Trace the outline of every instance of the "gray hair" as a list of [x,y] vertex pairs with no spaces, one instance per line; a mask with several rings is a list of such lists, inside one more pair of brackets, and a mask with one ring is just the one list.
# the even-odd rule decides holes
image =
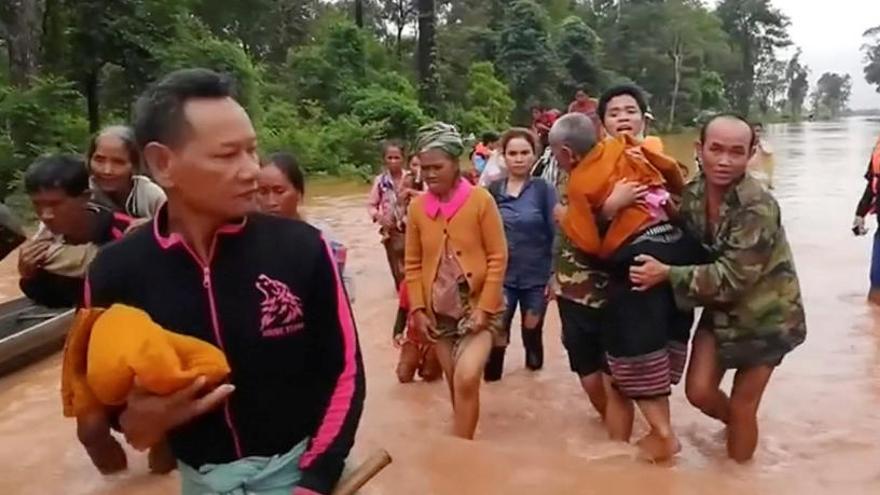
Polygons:
[[570,113],[561,117],[555,122],[550,131],[548,138],[551,145],[556,144],[563,145],[569,147],[576,156],[581,157],[587,154],[597,144],[597,135],[596,130],[590,118],[583,114],[579,113]]

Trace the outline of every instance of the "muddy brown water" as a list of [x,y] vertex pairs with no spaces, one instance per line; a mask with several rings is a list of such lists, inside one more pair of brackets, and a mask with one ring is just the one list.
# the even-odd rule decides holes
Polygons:
[[[361,492],[365,494],[647,494],[880,494],[880,314],[865,303],[871,238],[854,239],[849,229],[870,150],[880,130],[880,121],[853,119],[836,122],[768,126],[768,137],[776,151],[776,190],[801,277],[809,323],[808,341],[787,358],[771,381],[760,413],[761,439],[754,463],[742,467],[725,461],[722,428],[688,405],[680,388],[673,393],[673,420],[684,449],[672,466],[655,466],[637,462],[632,449],[606,441],[602,426],[567,368],[555,307],[550,306],[546,338],[547,360],[545,369],[534,374],[523,369],[523,353],[517,338],[509,350],[504,381],[483,386],[483,407],[477,442],[450,439],[451,417],[445,388],[441,383],[398,385],[393,372],[396,355],[390,337],[397,302],[375,228],[367,220],[363,206],[366,186],[318,182],[312,187],[308,216],[325,222],[350,247],[349,266],[355,280],[356,312],[367,375],[368,395],[354,456],[362,458],[379,446],[388,449],[395,461]],[[60,356],[54,356],[0,379],[0,494],[141,495],[177,493],[176,478],[147,475],[145,456],[131,452],[129,472],[106,479],[95,472],[76,439],[73,422],[61,417],[59,386]],[[0,263],[0,299],[17,295],[13,259]],[[667,148],[686,161],[690,157],[692,136],[672,136],[666,139]]]

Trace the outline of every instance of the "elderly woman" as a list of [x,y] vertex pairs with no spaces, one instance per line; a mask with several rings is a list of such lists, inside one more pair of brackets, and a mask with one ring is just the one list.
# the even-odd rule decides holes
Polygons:
[[90,183],[94,200],[114,210],[136,219],[145,219],[152,218],[166,199],[164,191],[146,176],[137,174],[141,163],[140,152],[130,128],[123,126],[112,126],[104,129],[95,135],[90,142],[87,157],[91,176]]
[[507,248],[502,220],[492,197],[485,189],[472,187],[461,175],[459,160],[464,150],[461,136],[454,127],[443,123],[434,123],[420,129],[416,147],[421,164],[422,175],[428,189],[426,193],[415,198],[410,206],[406,236],[405,269],[413,330],[436,340],[436,352],[450,388],[454,412],[454,435],[469,439],[473,439],[479,416],[479,394],[482,375],[493,343],[503,344],[503,285],[507,260]]

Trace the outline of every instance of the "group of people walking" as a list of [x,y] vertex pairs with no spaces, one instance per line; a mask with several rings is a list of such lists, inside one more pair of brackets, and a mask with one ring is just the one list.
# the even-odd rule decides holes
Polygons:
[[[702,169],[687,183],[684,166],[664,154],[660,140],[645,137],[647,101],[639,87],[624,85],[611,88],[592,106],[585,99],[580,105],[596,114],[575,111],[556,117],[537,132],[517,127],[502,133],[497,145],[504,162],[502,177],[475,188],[460,170],[465,145],[454,126],[436,122],[421,129],[412,151],[424,188],[395,188],[388,211],[409,213],[395,216],[396,234],[405,237],[402,292],[408,297],[399,314],[395,335],[406,335],[397,374],[402,382],[412,381],[415,370],[430,364],[432,350],[451,390],[455,435],[473,439],[478,422],[480,382],[501,380],[514,315],[519,309],[526,368],[540,370],[544,359],[542,331],[548,300],[555,298],[562,326],[562,339],[571,367],[614,440],[630,442],[636,408],[644,417],[651,431],[637,443],[645,457],[666,461],[681,449],[672,425],[669,394],[684,375],[690,347],[685,394],[693,405],[727,425],[729,455],[740,462],[752,458],[757,440],[757,409],[770,377],[785,355],[805,340],[805,319],[798,281],[778,205],[765,185],[746,171],[759,143],[754,127],[734,114],[717,115],[704,124],[695,148]],[[385,146],[386,172],[376,180],[371,199],[371,213],[386,200],[381,184],[407,183],[403,147]],[[736,373],[730,395],[720,390],[721,380],[729,369]],[[693,338],[694,309],[704,308]],[[393,254],[384,234],[389,263],[402,255]],[[425,379],[438,378],[436,367]]]
[[[384,170],[374,181],[368,202],[400,301],[393,339],[402,349],[397,374],[400,381],[447,379],[457,437],[474,438],[479,420],[481,382],[501,380],[515,314],[519,312],[526,368],[537,371],[545,365],[543,329],[548,302],[555,299],[570,367],[613,439],[629,443],[636,409],[645,417],[651,432],[637,443],[647,459],[665,461],[679,450],[669,402],[670,389],[686,374],[686,394],[692,405],[727,425],[727,451],[737,462],[750,459],[757,443],[757,407],[775,367],[805,339],[805,320],[796,272],[775,199],[746,169],[757,143],[754,129],[737,115],[719,115],[706,122],[694,147],[702,169],[686,184],[683,166],[664,154],[660,140],[645,136],[647,101],[639,87],[624,85],[609,89],[595,102],[580,94],[570,113],[541,121],[536,130],[516,127],[486,139],[479,158],[496,160],[491,179],[482,182],[461,168],[466,144],[455,127],[439,121],[422,127],[410,147],[392,140],[382,146]],[[306,179],[293,154],[281,152],[258,157],[257,135],[228,78],[206,69],[174,71],[150,87],[135,105],[133,127],[110,127],[96,135],[85,158],[61,154],[39,159],[26,170],[24,184],[41,222],[37,234],[20,250],[21,285],[26,294],[48,306],[105,307],[119,304],[137,308],[162,327],[214,344],[230,363],[229,381],[211,389],[202,378],[170,395],[151,394],[135,383],[127,400],[77,417],[77,435],[99,471],[107,474],[126,468],[126,455],[110,431],[119,429],[137,449],[150,449],[150,465],[157,473],[180,468],[183,493],[329,494],[340,476],[359,424],[365,393],[363,365],[350,303],[354,291],[345,276],[345,247],[306,222],[301,209]],[[733,390],[725,394],[719,385],[727,370],[735,371]],[[694,309],[704,308],[692,337]]]

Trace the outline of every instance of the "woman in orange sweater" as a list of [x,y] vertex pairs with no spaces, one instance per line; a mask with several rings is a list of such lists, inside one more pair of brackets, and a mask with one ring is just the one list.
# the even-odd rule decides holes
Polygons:
[[460,176],[459,159],[464,149],[461,137],[454,127],[443,123],[434,123],[420,129],[416,147],[428,192],[414,199],[409,209],[405,256],[405,273],[410,301],[411,323],[416,331],[436,341],[436,352],[449,386],[454,410],[454,435],[472,440],[479,418],[479,392],[484,368],[493,345],[503,345],[503,286],[507,261],[507,248],[502,220],[492,197],[485,189],[473,187]]

